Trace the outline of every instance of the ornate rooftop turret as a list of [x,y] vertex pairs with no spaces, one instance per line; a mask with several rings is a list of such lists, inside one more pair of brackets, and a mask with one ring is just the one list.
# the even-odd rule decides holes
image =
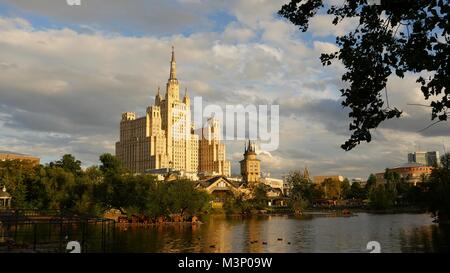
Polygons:
[[157,95],[155,97],[155,105],[159,106],[161,102],[162,99],[160,93],[160,88],[158,85]]

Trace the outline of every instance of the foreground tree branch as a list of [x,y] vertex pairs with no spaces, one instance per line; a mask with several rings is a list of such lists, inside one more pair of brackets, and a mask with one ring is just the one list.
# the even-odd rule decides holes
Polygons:
[[320,58],[323,65],[330,65],[336,58],[343,63],[347,70],[342,76],[342,80],[349,83],[349,87],[339,90],[344,98],[342,105],[349,108],[351,121],[349,128],[351,136],[341,147],[345,150],[351,150],[363,141],[371,142],[371,129],[377,128],[384,120],[400,117],[402,112],[396,108],[392,109],[386,105],[383,99],[383,90],[386,86],[389,76],[393,73],[402,79],[406,72],[416,73],[425,72],[430,75],[427,79],[418,76],[417,82],[421,84],[421,90],[425,99],[430,101],[432,120],[447,121],[447,110],[450,105],[450,94],[449,59],[450,51],[449,42],[450,38],[449,7],[448,0],[381,0],[381,5],[374,5],[373,1],[363,0],[346,0],[343,6],[334,6],[324,7],[324,0],[292,0],[287,4],[283,5],[278,14],[286,18],[305,32],[308,28],[310,19],[316,15],[319,9],[326,8],[328,14],[335,15],[332,23],[336,25],[346,18],[359,18],[359,25],[352,31],[345,35],[336,37],[336,43],[340,50],[330,54],[322,54]]

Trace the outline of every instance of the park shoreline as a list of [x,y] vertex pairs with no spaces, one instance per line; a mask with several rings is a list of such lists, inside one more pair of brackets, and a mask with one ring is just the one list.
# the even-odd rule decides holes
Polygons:
[[[418,214],[429,213],[431,218],[431,213],[422,208],[416,207],[395,208],[382,210],[377,210],[366,208],[343,208],[311,208],[303,210],[301,213],[295,213],[293,210],[289,211],[285,210],[281,211],[259,210],[255,210],[247,214],[237,213],[227,213],[223,210],[213,210],[212,212],[192,217],[187,217],[188,220],[184,220],[179,217],[176,221],[170,220],[148,221],[147,222],[131,221],[132,217],[128,217],[129,221],[116,221],[117,226],[129,226],[133,227],[144,226],[165,226],[186,225],[199,226],[207,222],[206,219],[212,216],[222,216],[227,218],[248,219],[253,217],[274,216],[294,216],[305,217],[321,215],[328,216],[343,217],[356,216],[357,213],[384,214]],[[191,220],[195,217],[194,221]]]

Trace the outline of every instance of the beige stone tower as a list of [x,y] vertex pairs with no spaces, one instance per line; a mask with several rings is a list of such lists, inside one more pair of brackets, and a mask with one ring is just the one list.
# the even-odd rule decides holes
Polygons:
[[116,155],[127,169],[134,173],[141,173],[151,169],[170,168],[191,173],[206,172],[213,175],[222,175],[231,176],[231,163],[226,160],[226,152],[225,145],[220,142],[220,126],[218,121],[213,119],[209,120],[208,126],[202,130],[202,139],[195,132],[195,127],[191,120],[191,103],[187,88],[181,101],[180,99],[180,87],[176,72],[176,64],[174,48],[172,46],[172,55],[170,63],[170,72],[164,97],[161,96],[159,86],[155,98],[154,105],[147,107],[145,116],[138,118],[135,112],[127,112],[122,114],[122,119],[120,123],[120,139],[116,144]]
[[120,123],[120,141],[116,143],[116,155],[122,162],[125,168],[134,173],[141,173],[148,169],[156,169],[165,167],[168,163],[166,148],[166,138],[165,133],[160,126],[161,123],[160,110],[158,106],[152,106],[147,108],[146,116],[137,118],[135,112],[127,112],[122,114],[122,119]]
[[249,140],[248,144],[249,145],[245,147],[244,158],[244,159],[240,161],[241,173],[244,183],[246,183],[250,185],[255,185],[253,184],[259,183],[261,175],[260,168],[260,161],[256,156],[255,146]]
[[124,113],[120,125],[120,140],[116,144],[116,155],[123,163],[126,168],[133,172],[141,173],[148,169],[171,168],[188,172],[197,173],[199,161],[199,136],[194,133],[194,127],[191,121],[190,99],[186,91],[183,99],[181,102],[179,92],[180,88],[178,80],[176,76],[176,64],[174,48],[172,46],[172,55],[170,63],[170,72],[168,81],[166,85],[166,91],[164,99],[161,96],[159,87],[155,99],[155,104],[147,108],[145,117],[137,118],[135,113],[129,112]]
[[231,162],[226,159],[226,149],[225,145],[221,143],[220,130],[220,125],[218,120],[214,118],[209,118],[206,127],[202,129],[201,137],[199,144],[199,172],[200,172],[206,175],[220,175],[231,176]]
[[165,99],[160,101],[162,117],[162,129],[166,132],[167,140],[166,145],[169,161],[169,167],[179,170],[183,170],[189,172],[197,172],[198,168],[198,159],[193,158],[197,153],[192,150],[198,148],[198,144],[193,147],[192,144],[198,140],[198,136],[194,135],[192,129],[191,120],[190,99],[186,91],[183,101],[180,100],[180,88],[178,80],[176,77],[176,64],[174,48],[172,46],[172,56],[170,64],[170,73],[168,81],[166,85],[166,90]]

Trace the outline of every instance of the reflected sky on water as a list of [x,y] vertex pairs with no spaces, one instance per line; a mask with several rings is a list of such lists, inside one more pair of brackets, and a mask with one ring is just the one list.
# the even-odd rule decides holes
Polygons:
[[369,241],[378,241],[381,245],[381,252],[449,252],[450,232],[448,228],[442,228],[432,222],[432,218],[427,214],[379,214],[359,213],[351,217],[338,217],[331,215],[310,215],[301,217],[285,216],[260,216],[247,219],[235,218],[229,218],[219,215],[211,215],[203,224],[198,226],[187,224],[171,224],[159,226],[143,227],[118,227],[115,240],[114,252],[236,252],[368,252],[365,247]]

